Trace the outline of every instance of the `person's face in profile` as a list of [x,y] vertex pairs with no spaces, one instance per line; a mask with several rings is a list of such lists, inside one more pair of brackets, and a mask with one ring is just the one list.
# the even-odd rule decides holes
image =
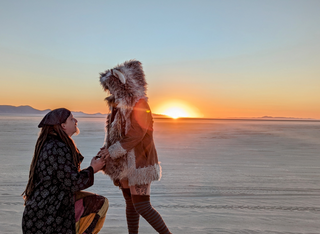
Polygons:
[[73,116],[73,114],[69,114],[71,115],[67,118],[66,122],[61,124],[61,126],[66,133],[67,135],[71,137],[74,133],[78,132],[77,123],[78,122]]

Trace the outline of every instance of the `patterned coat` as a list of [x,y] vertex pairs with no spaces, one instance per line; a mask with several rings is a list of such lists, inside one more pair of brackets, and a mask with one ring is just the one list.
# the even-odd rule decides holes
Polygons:
[[74,192],[85,189],[93,185],[94,179],[94,172],[91,166],[79,172],[73,161],[70,149],[62,142],[58,136],[49,135],[40,153],[36,167],[35,176],[35,188],[31,197],[27,200],[22,220],[22,228],[24,234],[56,233],[71,234],[75,234],[75,220],[74,197]]

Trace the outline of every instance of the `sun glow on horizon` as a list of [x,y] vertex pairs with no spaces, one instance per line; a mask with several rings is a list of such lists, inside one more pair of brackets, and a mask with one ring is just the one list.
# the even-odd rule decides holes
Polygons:
[[180,101],[171,101],[173,102],[168,102],[165,104],[164,104],[157,108],[156,109],[155,113],[162,114],[170,117],[174,119],[176,119],[182,117],[200,117],[197,111],[192,107],[191,106]]
[[180,117],[189,117],[188,113],[186,113],[186,111],[178,107],[173,107],[168,109],[163,113],[163,114],[173,118],[176,119]]

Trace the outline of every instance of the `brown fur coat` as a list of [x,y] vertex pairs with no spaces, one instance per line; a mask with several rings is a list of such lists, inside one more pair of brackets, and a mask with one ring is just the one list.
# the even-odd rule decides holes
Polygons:
[[158,159],[153,139],[153,121],[151,111],[147,102],[146,91],[146,85],[147,85],[141,63],[139,61],[131,60],[106,71],[100,75],[100,81],[105,90],[109,90],[112,95],[106,99],[108,102],[110,113],[107,118],[106,135],[105,145],[108,149],[111,157],[107,159],[105,171],[115,183],[124,178],[128,178],[130,187],[132,185],[148,184],[155,180],[159,180],[161,176],[161,168]]

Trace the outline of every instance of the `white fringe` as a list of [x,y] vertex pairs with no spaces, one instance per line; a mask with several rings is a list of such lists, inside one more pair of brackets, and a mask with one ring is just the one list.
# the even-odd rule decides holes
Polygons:
[[117,142],[109,147],[108,150],[110,154],[111,158],[115,159],[122,156],[126,154],[128,152],[124,149],[123,149],[119,141],[117,141]]

